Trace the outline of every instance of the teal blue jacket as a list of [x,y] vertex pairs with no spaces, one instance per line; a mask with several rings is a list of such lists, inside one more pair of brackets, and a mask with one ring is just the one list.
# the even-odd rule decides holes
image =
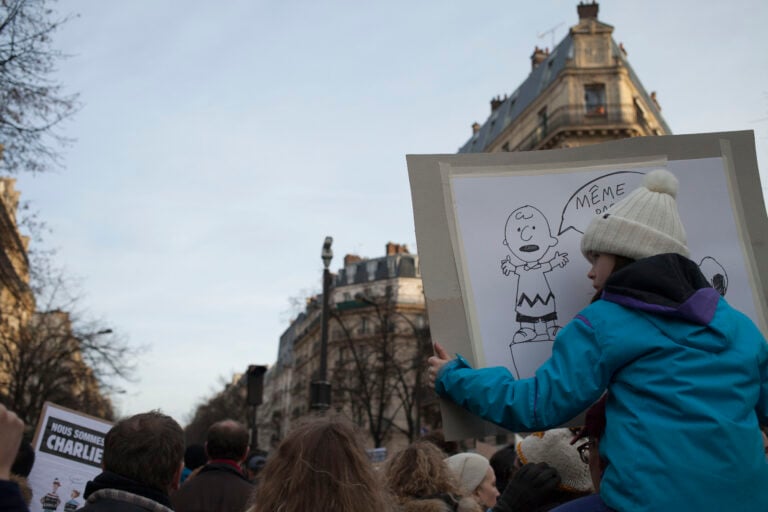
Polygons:
[[505,367],[474,369],[461,357],[443,366],[436,381],[437,392],[483,418],[514,431],[535,431],[559,426],[590,406],[607,390],[606,431],[600,442],[600,454],[609,462],[601,483],[601,496],[607,505],[619,511],[768,511],[768,466],[764,454],[759,424],[768,424],[768,345],[751,320],[728,305],[706,282],[692,262],[679,256],[667,255],[637,261],[610,277],[602,299],[588,306],[558,333],[551,358],[538,369],[534,377],[517,381]]

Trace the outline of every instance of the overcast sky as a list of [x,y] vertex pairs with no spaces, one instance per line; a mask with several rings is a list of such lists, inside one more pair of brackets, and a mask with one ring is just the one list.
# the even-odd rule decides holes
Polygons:
[[[388,240],[416,248],[405,154],[453,153],[469,138],[473,121],[485,122],[491,97],[513,91],[528,75],[533,46],[552,46],[552,27],[556,44],[577,21],[576,0],[504,1],[257,1],[135,0],[131,2],[60,1],[59,10],[80,14],[59,33],[55,45],[73,57],[60,64],[60,79],[70,92],[80,92],[84,107],[62,130],[77,141],[65,152],[64,167],[54,174],[20,177],[18,186],[53,229],[47,244],[58,249],[57,262],[82,279],[86,306],[132,343],[149,347],[139,362],[138,381],[115,399],[122,416],[158,407],[184,423],[200,400],[220,388],[219,379],[243,371],[248,364],[273,364],[278,342],[291,317],[290,298],[320,289],[322,241],[326,235],[334,236],[334,271],[346,253],[380,257]],[[614,40],[624,43],[630,62],[648,91],[657,91],[665,119],[675,134],[754,129],[761,169],[768,163],[768,3],[762,0],[602,1],[599,19],[614,26]],[[764,195],[768,176],[762,171]]]

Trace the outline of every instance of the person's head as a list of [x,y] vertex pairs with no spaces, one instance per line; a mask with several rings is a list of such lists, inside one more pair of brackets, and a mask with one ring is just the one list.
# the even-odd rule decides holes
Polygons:
[[54,493],[56,493],[60,487],[61,485],[61,484],[58,478],[55,478],[52,483],[53,494]]
[[571,442],[577,449],[582,462],[589,466],[589,472],[595,492],[600,492],[600,481],[603,477],[603,473],[609,462],[600,456],[600,439],[605,432],[606,421],[605,420],[605,402],[608,398],[608,394],[606,393],[588,409],[584,419],[584,426],[576,435]]
[[599,492],[600,482],[604,471],[608,464],[607,460],[601,457],[599,451],[599,441],[605,432],[606,426],[606,420],[605,411],[607,395],[603,395],[601,399],[590,407],[585,416],[585,425],[571,443],[575,445],[583,462],[587,464],[589,468],[590,475],[595,492]]
[[628,258],[607,253],[588,253],[587,258],[591,265],[590,269],[587,276],[591,281],[597,297],[600,296],[609,277],[615,272],[625,267],[634,262],[634,260]]
[[592,219],[581,240],[581,251],[593,266],[589,276],[598,291],[602,289],[608,276],[612,272],[618,270],[616,261],[632,261],[664,253],[676,253],[685,257],[689,256],[685,231],[679,216],[676,200],[678,181],[669,171],[658,169],[649,173],[644,177],[643,184],[603,213],[596,216]]
[[122,420],[113,426],[105,437],[102,464],[104,469],[166,493],[178,486],[184,451],[184,434],[178,423],[172,418],[157,411],[152,411],[135,415]]
[[460,453],[447,458],[445,462],[457,478],[464,492],[471,495],[485,508],[493,508],[500,493],[496,487],[496,476],[487,458],[475,453]]
[[514,443],[497,450],[492,456],[489,461],[496,477],[496,486],[499,492],[502,493],[510,479],[513,477],[517,469],[517,465],[518,459]]
[[260,475],[260,480],[251,500],[257,512],[270,512],[276,510],[287,512],[302,512],[306,510],[331,510],[339,512],[354,512],[362,510],[377,512],[387,509],[388,501],[380,483],[377,479],[356,428],[345,419],[324,417],[313,419],[299,426],[288,434],[269,457]]
[[73,489],[71,492],[71,498],[74,499],[78,498],[80,495],[80,491],[76,489]]
[[198,469],[197,468],[204,465],[207,461],[207,457],[204,446],[200,444],[191,444],[185,449],[184,458],[184,466],[190,470]]
[[506,222],[504,243],[513,255],[524,262],[535,262],[542,258],[549,249],[557,244],[558,240],[552,236],[548,222],[543,213],[533,206],[526,205],[518,208],[511,213]]
[[457,495],[462,494],[456,477],[444,461],[445,454],[432,442],[424,441],[416,441],[391,457],[386,466],[384,476],[387,488],[400,500],[415,499],[444,494]]
[[523,464],[545,462],[556,470],[561,478],[560,489],[570,494],[572,498],[592,492],[592,485],[588,466],[582,462],[577,447],[571,444],[574,434],[569,428],[558,428],[540,432],[536,432],[524,438],[517,446],[518,457]]
[[247,473],[247,476],[250,481],[254,482],[265,465],[266,463],[266,456],[259,453],[255,453],[250,455],[246,460],[245,465],[245,469]]
[[208,430],[205,448],[209,460],[218,459],[227,459],[241,462],[247,454],[249,438],[247,429],[244,425],[234,420],[229,419],[214,423]]

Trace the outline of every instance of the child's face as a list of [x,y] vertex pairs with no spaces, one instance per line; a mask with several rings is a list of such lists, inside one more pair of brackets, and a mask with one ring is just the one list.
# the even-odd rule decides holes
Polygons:
[[590,270],[588,273],[588,277],[592,282],[593,288],[598,291],[602,290],[606,281],[614,269],[616,262],[616,258],[613,254],[599,253],[589,253],[588,259],[592,265]]

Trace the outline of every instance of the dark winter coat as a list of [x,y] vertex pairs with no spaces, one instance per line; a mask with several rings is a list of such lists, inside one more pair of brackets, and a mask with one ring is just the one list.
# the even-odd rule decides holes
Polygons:
[[208,464],[202,468],[198,474],[186,481],[171,497],[175,512],[243,512],[246,508],[250,496],[254,488],[241,472],[230,464],[217,462]]
[[80,511],[85,512],[172,512],[170,508],[170,501],[168,495],[156,489],[130,479],[121,476],[111,472],[105,471],[97,476],[94,480],[88,482],[85,489],[84,497],[87,501]]
[[28,512],[27,506],[22,497],[22,494],[17,483],[6,480],[0,480],[0,512]]

